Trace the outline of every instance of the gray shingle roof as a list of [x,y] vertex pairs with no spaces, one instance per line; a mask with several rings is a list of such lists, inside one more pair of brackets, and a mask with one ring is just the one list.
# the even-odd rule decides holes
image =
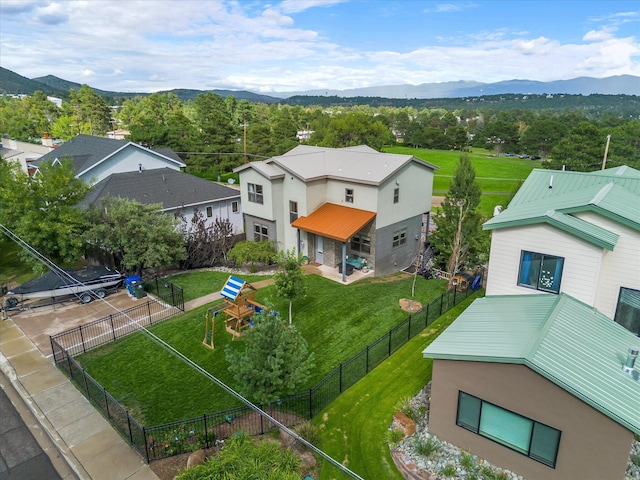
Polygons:
[[523,364],[635,433],[640,435],[640,380],[623,372],[622,368],[629,346],[640,347],[640,339],[623,327],[591,307],[567,295],[540,294],[536,295],[519,295],[489,296],[475,301],[436,339],[423,352],[424,357],[439,359]]
[[240,191],[236,189],[222,185],[182,172],[167,168],[155,169],[114,174],[96,184],[92,189],[85,200],[79,205],[83,208],[98,203],[100,199],[108,196],[113,197],[127,198],[145,204],[162,203],[164,210],[202,204],[231,198],[240,199]]
[[56,159],[70,158],[74,169],[77,174],[84,172],[128,145],[145,150],[164,157],[181,166],[186,166],[171,149],[160,149],[155,152],[132,142],[88,135],[79,135],[68,142],[63,143],[59,147],[44,155],[35,161],[30,163],[38,166],[44,162],[53,161]]
[[307,182],[322,178],[329,178],[373,185],[378,185],[382,183],[390,176],[410,162],[416,162],[421,165],[432,170],[438,170],[436,166],[410,155],[389,154],[379,152],[366,146],[339,148],[317,147],[301,145],[284,154],[261,162],[251,162],[235,169],[236,173],[251,167],[269,179],[287,172]]

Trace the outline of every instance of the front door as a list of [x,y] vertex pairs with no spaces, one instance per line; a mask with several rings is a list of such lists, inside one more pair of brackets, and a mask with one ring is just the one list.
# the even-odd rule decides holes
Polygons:
[[323,245],[323,237],[316,235],[315,238],[316,250],[315,257],[315,261],[320,264],[324,264]]

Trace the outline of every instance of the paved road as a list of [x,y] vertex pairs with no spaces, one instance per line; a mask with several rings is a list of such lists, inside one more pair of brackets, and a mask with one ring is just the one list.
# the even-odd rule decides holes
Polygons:
[[4,391],[12,388],[9,383],[3,381],[0,393],[0,480],[58,480],[62,479],[50,459],[32,433],[27,424],[7,394],[8,392],[24,413],[27,407],[16,401],[21,400],[15,391]]

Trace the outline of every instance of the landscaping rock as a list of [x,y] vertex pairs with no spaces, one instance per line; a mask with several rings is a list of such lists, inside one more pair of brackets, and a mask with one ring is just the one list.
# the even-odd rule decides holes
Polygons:
[[407,415],[402,412],[398,412],[394,414],[393,419],[397,426],[403,431],[405,436],[413,436],[416,432],[416,426],[414,421],[410,419]]
[[187,468],[193,467],[194,466],[203,464],[205,459],[205,451],[202,449],[196,451],[189,455],[187,462]]

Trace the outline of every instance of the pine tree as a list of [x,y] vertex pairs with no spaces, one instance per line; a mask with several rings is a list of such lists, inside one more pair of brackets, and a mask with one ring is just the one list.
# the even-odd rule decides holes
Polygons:
[[289,325],[280,317],[265,310],[253,316],[254,328],[248,330],[243,338],[244,350],[234,349],[232,345],[228,345],[225,351],[227,360],[230,365],[229,370],[234,374],[240,393],[259,403],[268,404],[285,395],[295,393],[309,378],[310,370],[313,366],[313,354],[309,352],[306,341],[293,325]]
[[460,159],[448,192],[442,205],[442,212],[434,218],[437,229],[431,236],[431,242],[438,254],[440,264],[445,264],[449,275],[454,275],[466,261],[476,262],[486,253],[486,237],[481,228],[482,218],[476,210],[480,202],[481,190],[475,179],[475,171],[467,154],[461,154]]

